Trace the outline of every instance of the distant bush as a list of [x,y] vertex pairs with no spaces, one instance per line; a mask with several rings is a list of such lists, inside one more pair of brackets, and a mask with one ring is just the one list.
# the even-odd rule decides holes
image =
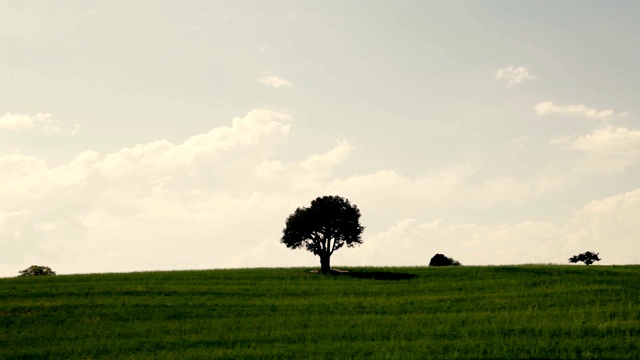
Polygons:
[[50,268],[45,266],[41,266],[33,265],[28,268],[18,272],[21,274],[18,276],[54,276],[57,274]]
[[430,266],[460,266],[461,264],[460,262],[451,258],[444,256],[446,255],[440,254],[435,254],[431,259],[429,265]]
[[596,261],[600,261],[599,255],[598,257],[599,253],[595,253],[588,251],[587,252],[577,255],[572,256],[569,260],[570,263],[574,263],[581,262],[585,263],[586,265],[590,265],[594,263]]

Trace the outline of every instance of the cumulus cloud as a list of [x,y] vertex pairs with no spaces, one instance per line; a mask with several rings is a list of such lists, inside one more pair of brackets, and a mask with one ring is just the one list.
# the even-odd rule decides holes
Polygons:
[[532,74],[529,71],[526,67],[522,67],[509,66],[509,67],[497,70],[496,75],[496,79],[501,80],[507,80],[507,87],[511,87],[520,83],[527,80],[536,80],[536,77]]
[[[3,204],[0,238],[4,239],[11,251],[2,252],[0,274],[9,276],[32,260],[54,265],[60,273],[85,271],[89,272],[155,269],[223,267],[229,266],[228,261],[244,249],[262,241],[265,234],[277,234],[284,215],[299,199],[289,200],[280,193],[264,187],[263,182],[254,169],[269,158],[274,145],[288,135],[291,117],[286,113],[267,109],[258,109],[232,120],[230,125],[215,128],[206,133],[195,135],[178,144],[163,140],[137,145],[104,155],[91,151],[82,152],[66,165],[50,166],[45,159],[18,154],[0,156],[0,200]],[[309,156],[308,164],[335,163],[344,144],[340,143],[337,150],[318,157]],[[14,219],[20,213],[20,222],[12,220],[13,227],[7,228],[5,219]],[[317,171],[313,168],[299,172]],[[293,178],[284,188],[297,180]]]
[[[344,168],[356,150],[345,140],[337,140],[332,147],[320,149],[288,149],[286,140],[295,121],[288,113],[269,109],[255,109],[223,126],[192,136],[181,142],[158,140],[103,154],[93,151],[83,151],[66,163],[53,165],[41,158],[20,154],[0,156],[0,200],[3,205],[0,215],[0,238],[6,251],[0,252],[0,276],[15,276],[18,271],[34,263],[46,264],[61,273],[267,266],[317,266],[317,260],[311,253],[292,253],[278,242],[286,217],[299,206],[304,206],[317,196],[335,194],[346,197],[362,209],[366,243],[357,250],[349,249],[336,254],[335,264],[368,265],[398,265],[425,264],[432,253],[439,251],[470,264],[490,263],[496,254],[503,254],[506,262],[552,261],[542,255],[536,257],[527,252],[541,247],[556,251],[567,232],[543,221],[496,225],[460,222],[450,216],[463,212],[476,214],[500,205],[516,208],[562,186],[565,179],[547,175],[522,179],[505,176],[481,177],[477,171],[478,165],[463,164],[434,169],[428,173],[410,176],[391,169],[360,173]],[[286,161],[277,156],[284,146],[289,151],[308,151],[300,160]],[[425,213],[440,214],[433,221],[421,222],[410,217]],[[575,230],[570,240],[582,245],[589,237]]]
[[[13,235],[13,237],[18,237],[20,232],[18,226],[23,220],[23,219],[27,218],[31,211],[27,209],[23,209],[15,211],[6,211],[4,210],[0,211],[0,233],[5,233],[9,232],[9,235]],[[0,243],[5,242],[7,237],[0,238]],[[12,231],[7,231],[7,229],[11,229],[13,227]]]
[[270,139],[281,138],[288,134],[290,127],[288,123],[290,117],[287,113],[264,109],[250,111],[245,117],[233,118],[231,126],[215,128],[206,133],[193,136],[180,144],[176,145],[166,140],[160,140],[145,144],[141,144],[107,155],[102,162],[100,169],[104,175],[111,177],[120,177],[130,173],[134,173],[169,170],[178,168],[198,170],[198,165],[219,161],[224,154],[230,152],[239,147],[250,147],[266,142]]
[[360,254],[343,254],[344,260],[358,261],[357,257],[364,257],[362,265],[367,263],[397,265],[427,265],[430,257],[437,253],[443,253],[460,261],[465,265],[532,263],[562,261],[564,252],[553,252],[563,244],[558,237],[562,231],[551,223],[542,221],[525,221],[512,223],[489,225],[485,224],[448,222],[444,218],[422,223],[414,219],[402,219],[388,229],[366,237]]
[[[14,133],[31,131],[32,132],[38,132],[49,135],[54,134],[59,134],[63,132],[58,121],[52,119],[51,114],[41,113],[34,115],[16,114],[6,113],[0,117],[0,130],[9,131]],[[69,133],[72,136],[77,134],[80,127],[77,123]]]
[[301,163],[301,167],[307,171],[320,172],[325,172],[327,169],[332,167],[345,161],[353,148],[345,141],[338,141],[337,146],[326,154],[318,155],[314,155],[305,160]]
[[337,262],[361,265],[426,265],[430,257],[437,253],[443,253],[467,265],[542,263],[566,264],[569,256],[589,250],[600,252],[603,259],[602,264],[637,264],[640,260],[640,249],[636,246],[640,225],[636,220],[640,214],[640,188],[632,191],[587,203],[577,211],[565,222],[558,225],[548,221],[524,221],[498,224],[458,223],[440,219],[424,222],[409,218],[400,220],[386,229],[364,237],[364,244],[355,252],[345,252],[335,255]]
[[282,78],[272,75],[267,74],[253,80],[256,81],[260,83],[268,86],[275,89],[289,87],[293,86],[293,84],[286,80]]
[[0,117],[0,129],[3,129],[15,132],[27,131],[34,130],[41,131],[45,133],[60,133],[61,130],[56,121],[52,120],[50,114],[39,113],[35,115],[13,114],[7,113]]
[[268,178],[280,171],[284,169],[284,166],[281,161],[274,160],[276,161],[265,160],[256,167],[254,172],[258,177],[263,178]]
[[537,178],[524,180],[505,176],[486,178],[479,182],[472,181],[475,172],[471,166],[455,166],[436,170],[422,176],[412,177],[403,175],[391,170],[385,170],[363,175],[355,175],[333,180],[325,186],[333,192],[353,194],[356,198],[363,198],[365,202],[377,202],[380,198],[393,199],[407,203],[416,202],[425,202],[443,208],[463,206],[469,209],[485,209],[500,204],[510,204],[517,205],[522,204],[542,194],[556,190],[564,183],[562,177],[544,176]]
[[640,130],[633,130],[622,127],[617,127],[608,125],[594,130],[586,135],[577,135],[561,137],[551,140],[551,143],[585,155],[578,164],[581,169],[591,173],[601,173],[610,174],[620,172],[637,163],[640,158]]
[[566,145],[573,150],[616,156],[640,156],[640,130],[632,130],[622,127],[615,127],[611,125],[607,125],[593,131],[589,134],[557,138],[551,141],[552,144]]
[[591,202],[582,207],[567,224],[567,241],[578,253],[578,248],[600,252],[604,263],[632,263],[636,264],[640,262],[640,250],[637,246],[637,239],[640,232],[640,224],[637,220],[640,215],[640,188],[634,190]]
[[612,109],[602,110],[597,110],[597,109],[588,107],[582,104],[578,104],[563,106],[559,106],[550,101],[544,101],[546,102],[541,102],[535,105],[534,110],[539,115],[543,115],[556,114],[576,116],[582,116],[594,119],[606,120],[614,117],[626,115],[626,113],[615,113]]

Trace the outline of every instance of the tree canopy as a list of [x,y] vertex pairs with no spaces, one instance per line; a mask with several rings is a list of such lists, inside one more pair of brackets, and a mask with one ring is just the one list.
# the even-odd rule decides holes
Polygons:
[[299,207],[287,218],[281,241],[289,248],[294,249],[303,248],[320,257],[321,267],[321,272],[326,273],[331,272],[330,258],[333,253],[345,245],[353,247],[362,243],[361,235],[364,229],[360,224],[360,212],[356,205],[352,205],[347,199],[337,196],[322,196],[312,201],[310,207]]
[[581,262],[585,263],[586,265],[590,265],[594,263],[596,261],[600,261],[599,255],[598,257],[599,253],[594,253],[590,251],[587,251],[587,252],[577,255],[572,256],[569,260],[570,263],[574,263]]

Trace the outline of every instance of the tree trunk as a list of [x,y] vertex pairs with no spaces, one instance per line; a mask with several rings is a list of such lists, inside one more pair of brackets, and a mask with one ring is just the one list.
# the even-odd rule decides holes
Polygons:
[[331,270],[330,265],[330,254],[320,254],[321,268],[321,273],[328,274],[329,274]]

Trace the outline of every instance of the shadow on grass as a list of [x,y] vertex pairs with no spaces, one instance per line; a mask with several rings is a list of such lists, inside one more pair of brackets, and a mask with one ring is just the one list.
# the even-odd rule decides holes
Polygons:
[[[332,269],[330,274],[325,275],[347,277],[362,279],[385,280],[389,280],[393,281],[400,280],[407,280],[412,279],[418,277],[418,275],[407,273],[390,272],[380,271],[368,271],[346,270],[342,270]],[[316,269],[313,273],[319,273]]]

